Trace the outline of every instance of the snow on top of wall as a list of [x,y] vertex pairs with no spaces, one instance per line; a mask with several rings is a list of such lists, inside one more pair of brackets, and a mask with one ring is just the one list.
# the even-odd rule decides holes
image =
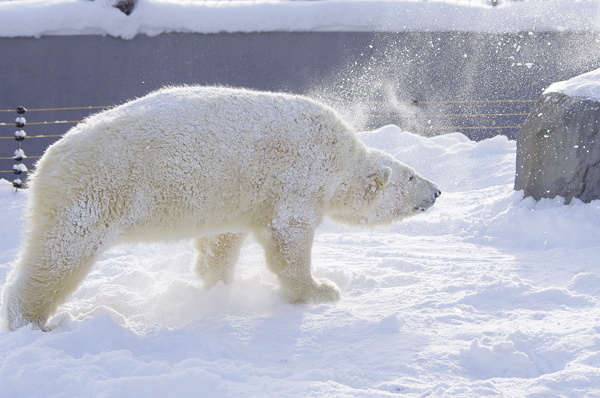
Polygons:
[[455,31],[497,33],[511,33],[523,31],[573,31],[600,30],[600,4],[597,0],[505,1],[494,7],[486,0],[472,1],[354,0],[300,1],[267,0],[247,1],[143,0],[139,0],[130,16],[109,5],[111,1],[61,0],[28,0],[0,1],[0,37],[99,34],[130,39],[141,33],[152,36],[167,32],[194,32],[199,33],[297,31],[309,32],[338,31],[350,32],[371,31]]
[[600,101],[600,69],[597,69],[575,77],[566,81],[557,82],[549,86],[544,92],[544,94],[554,92],[562,93],[570,97],[580,97],[597,101]]

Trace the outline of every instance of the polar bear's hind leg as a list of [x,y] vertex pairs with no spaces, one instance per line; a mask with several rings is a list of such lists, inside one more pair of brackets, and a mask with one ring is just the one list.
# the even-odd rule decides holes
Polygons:
[[228,233],[194,239],[193,246],[197,251],[197,255],[195,269],[196,274],[203,280],[205,288],[209,289],[213,287],[220,281],[229,284],[233,282],[235,265],[239,257],[242,244],[248,233]]
[[89,272],[96,261],[109,245],[109,238],[108,229],[104,223],[99,223],[91,230],[65,233],[65,229],[55,225],[47,230],[32,231],[27,238],[26,249],[18,258],[16,268],[6,285],[3,292],[3,298],[9,330],[15,330],[30,323],[37,325],[43,330],[48,330],[44,326],[47,320],[61,304],[65,302],[76,289]]

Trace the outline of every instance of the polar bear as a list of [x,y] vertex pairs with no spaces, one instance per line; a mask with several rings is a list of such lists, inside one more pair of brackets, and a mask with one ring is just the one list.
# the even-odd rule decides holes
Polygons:
[[46,150],[29,181],[28,223],[23,245],[3,293],[3,305],[9,329],[14,330],[31,323],[43,329],[47,319],[79,285],[100,255],[112,245],[128,242],[192,239],[198,254],[195,270],[208,289],[220,281],[230,284],[242,243],[248,232],[252,232],[264,249],[268,268],[277,275],[283,297],[293,303],[315,303],[337,300],[340,296],[340,290],[331,281],[314,279],[311,273],[311,248],[315,230],[324,216],[349,224],[366,225],[386,224],[429,209],[441,193],[435,184],[420,176],[411,168],[379,150],[367,148],[334,110],[311,99],[294,95],[218,87],[187,86],[166,88],[87,118]]

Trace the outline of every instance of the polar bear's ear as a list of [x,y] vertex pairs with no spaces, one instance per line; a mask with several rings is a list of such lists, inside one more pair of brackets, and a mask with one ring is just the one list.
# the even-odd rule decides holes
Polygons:
[[393,171],[390,167],[384,167],[375,173],[375,180],[376,186],[379,190],[383,189],[389,184],[391,176]]

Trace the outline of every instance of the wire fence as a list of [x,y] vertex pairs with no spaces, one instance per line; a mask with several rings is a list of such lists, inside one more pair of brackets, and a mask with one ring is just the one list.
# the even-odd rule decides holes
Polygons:
[[[451,123],[441,126],[428,126],[421,131],[409,130],[415,132],[461,131],[466,132],[476,130],[482,131],[489,130],[519,130],[522,124],[496,124],[496,120],[500,118],[524,118],[530,113],[525,111],[460,112],[432,111],[432,107],[438,106],[445,107],[455,105],[459,106],[472,105],[481,105],[490,106],[506,104],[512,104],[533,105],[537,100],[520,99],[516,100],[460,100],[438,101],[407,101],[393,105],[412,106],[414,110],[420,106],[425,107],[421,113],[407,112],[408,113],[373,111],[367,116],[371,120],[382,120],[400,123],[407,120],[415,121],[428,119],[461,120],[466,120],[472,123]],[[23,137],[17,137],[19,130],[12,136],[8,134],[8,127],[19,128],[26,126],[48,126],[64,124],[75,124],[80,122],[84,119],[28,122],[27,123],[20,113],[15,122],[0,122],[0,149],[6,152],[7,148],[10,150],[7,140],[19,140],[19,150],[22,151],[21,144],[25,138],[30,139],[58,139],[65,134],[26,134],[21,130]],[[80,107],[62,107],[26,109],[26,113],[39,112],[84,111],[92,111],[111,108],[115,106],[82,106]],[[12,170],[0,170],[0,174],[23,174],[27,175],[31,170],[15,165]],[[383,108],[391,104],[379,102],[361,102],[372,109]],[[43,148],[37,153],[29,154],[23,157],[30,160],[38,159],[42,156]],[[0,160],[5,161],[16,160],[17,151],[14,156],[0,156]],[[4,113],[15,113],[16,109],[0,109],[0,119]]]

